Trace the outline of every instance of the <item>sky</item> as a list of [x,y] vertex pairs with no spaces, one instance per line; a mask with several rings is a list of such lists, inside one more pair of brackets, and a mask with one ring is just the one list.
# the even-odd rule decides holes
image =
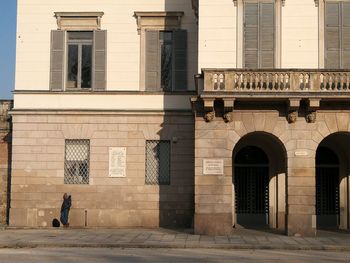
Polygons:
[[10,92],[14,89],[15,67],[16,36],[16,0],[0,0],[0,24],[2,27],[0,37],[0,95],[0,99],[8,99],[13,98],[12,92]]

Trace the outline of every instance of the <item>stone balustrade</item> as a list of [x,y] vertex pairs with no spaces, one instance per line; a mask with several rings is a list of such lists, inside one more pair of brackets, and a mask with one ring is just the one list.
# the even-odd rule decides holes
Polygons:
[[[300,114],[300,106],[307,121],[308,122],[315,122],[317,110],[322,106],[321,102],[329,107],[336,107],[339,102],[350,103],[350,70],[288,69],[260,69],[256,70],[244,69],[203,69],[203,75],[195,75],[198,96],[191,98],[192,109],[196,110],[196,104],[201,103],[203,107],[203,115],[206,121],[212,121],[218,113],[214,111],[220,111],[224,120],[227,122],[231,121],[231,112],[236,108],[236,104],[242,103],[250,101],[254,103],[263,103],[267,101],[277,101],[286,105],[286,116],[289,123],[295,122]],[[198,81],[203,78],[204,82]]]
[[243,94],[246,92],[271,92],[276,94],[290,92],[320,92],[324,93],[331,92],[337,92],[341,93],[345,92],[350,94],[350,71],[314,70],[278,70],[253,70],[231,69],[203,69],[204,81],[204,86],[201,91],[199,88],[199,93],[206,92],[222,92],[226,93],[233,92],[238,92]]

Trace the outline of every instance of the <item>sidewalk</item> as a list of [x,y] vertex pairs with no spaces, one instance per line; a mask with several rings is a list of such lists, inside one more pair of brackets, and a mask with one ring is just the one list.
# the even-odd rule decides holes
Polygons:
[[342,251],[350,251],[350,232],[346,233],[319,231],[318,237],[314,238],[290,237],[267,232],[242,229],[235,231],[234,235],[230,236],[210,236],[189,234],[188,231],[179,231],[163,229],[61,229],[54,229],[6,229],[0,230],[0,248],[23,248],[46,247],[94,247],[99,248],[103,247],[112,248],[205,248],[228,249],[269,249],[292,250],[319,250]]

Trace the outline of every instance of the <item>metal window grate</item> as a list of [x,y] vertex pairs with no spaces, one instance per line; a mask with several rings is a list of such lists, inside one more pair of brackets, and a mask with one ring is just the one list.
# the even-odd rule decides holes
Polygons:
[[329,166],[329,167],[323,166],[325,167],[316,167],[316,215],[339,215],[340,211],[339,206],[339,167],[333,167]]
[[89,184],[89,170],[90,148],[90,140],[75,139],[73,140],[65,140],[65,156],[64,179],[64,184]]
[[170,185],[170,141],[162,141],[150,140],[146,142],[146,172],[145,183],[149,185]]

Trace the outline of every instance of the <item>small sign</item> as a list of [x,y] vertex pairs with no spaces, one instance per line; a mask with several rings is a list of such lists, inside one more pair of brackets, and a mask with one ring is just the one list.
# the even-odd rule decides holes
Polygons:
[[124,147],[110,147],[109,150],[109,176],[112,177],[126,177],[126,148]]
[[224,173],[224,160],[222,159],[204,159],[203,162],[203,174],[206,175],[223,175]]
[[308,154],[308,152],[304,150],[298,150],[300,151],[295,151],[295,156],[307,156]]

